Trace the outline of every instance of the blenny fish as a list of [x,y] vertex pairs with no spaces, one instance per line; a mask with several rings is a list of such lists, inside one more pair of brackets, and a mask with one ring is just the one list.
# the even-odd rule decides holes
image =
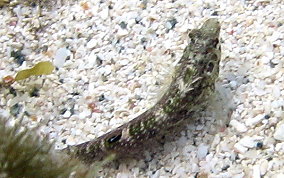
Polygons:
[[215,82],[219,74],[219,65],[221,54],[221,50],[219,41],[220,25],[217,19],[211,18],[206,21],[199,29],[194,29],[188,34],[189,42],[183,53],[182,57],[176,66],[172,81],[168,89],[154,106],[132,120],[93,140],[78,145],[66,147],[65,151],[86,163],[91,163],[95,161],[101,161],[110,155],[114,155],[116,159],[128,157],[135,157],[142,154],[146,150],[152,146],[154,142],[159,142],[168,135],[175,134],[185,125],[187,120],[192,120],[194,115],[204,110],[208,102],[209,97],[214,93],[215,87]]

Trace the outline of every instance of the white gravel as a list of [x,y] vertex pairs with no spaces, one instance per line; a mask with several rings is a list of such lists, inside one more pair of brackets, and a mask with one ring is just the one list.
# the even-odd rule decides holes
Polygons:
[[[284,3],[280,0],[258,0],[254,1],[232,0],[215,0],[193,1],[185,0],[169,1],[143,0],[121,1],[110,0],[106,1],[82,1],[70,2],[55,6],[48,10],[42,8],[42,16],[37,17],[37,9],[20,5],[13,9],[13,14],[7,7],[0,10],[0,77],[15,75],[16,71],[29,67],[40,61],[52,61],[58,68],[52,75],[32,78],[12,85],[15,90],[1,89],[0,104],[1,113],[12,118],[20,118],[23,114],[25,124],[31,128],[41,122],[40,135],[49,135],[51,140],[55,140],[58,149],[93,139],[130,120],[144,111],[155,103],[168,83],[175,64],[187,43],[187,35],[188,29],[196,28],[207,18],[215,14],[222,24],[222,56],[219,92],[230,102],[220,106],[220,101],[212,107],[216,112],[212,115],[209,110],[193,123],[175,141],[165,144],[161,152],[154,155],[150,154],[143,160],[122,164],[116,169],[104,169],[101,174],[113,177],[220,177],[268,177],[279,178],[284,176],[283,108],[284,104],[283,66],[284,46]],[[19,51],[26,57],[16,59],[10,55],[12,51]],[[227,109],[236,106],[232,113]],[[230,95],[224,94],[229,90]]]

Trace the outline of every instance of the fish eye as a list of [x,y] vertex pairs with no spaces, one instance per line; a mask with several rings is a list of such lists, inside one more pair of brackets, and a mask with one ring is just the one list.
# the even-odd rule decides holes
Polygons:
[[106,141],[109,143],[113,143],[119,141],[122,135],[120,134],[118,135],[113,136]]

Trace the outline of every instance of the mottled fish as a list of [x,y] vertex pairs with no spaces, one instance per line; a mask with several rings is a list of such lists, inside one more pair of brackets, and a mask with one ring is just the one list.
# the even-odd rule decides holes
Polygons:
[[168,89],[161,98],[154,106],[131,121],[93,140],[77,145],[69,147],[65,150],[70,154],[88,163],[102,160],[112,154],[116,159],[127,157],[135,157],[143,154],[144,150],[151,147],[153,142],[158,142],[166,136],[170,134],[175,134],[181,131],[178,129],[185,125],[185,121],[193,118],[193,115],[199,112],[205,108],[209,97],[215,91],[215,82],[218,77],[219,71],[219,66],[221,51],[219,41],[220,25],[217,19],[208,19],[200,29],[193,29],[189,34],[189,43],[185,49],[183,54],[175,69],[173,79]]

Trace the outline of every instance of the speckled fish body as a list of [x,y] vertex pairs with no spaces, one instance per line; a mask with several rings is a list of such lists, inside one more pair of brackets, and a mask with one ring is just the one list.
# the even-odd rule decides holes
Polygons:
[[153,142],[157,142],[166,135],[177,132],[179,127],[184,124],[186,120],[191,119],[193,115],[203,110],[207,103],[208,98],[214,91],[215,80],[218,78],[220,57],[221,51],[219,41],[220,24],[217,19],[208,19],[200,29],[194,29],[188,34],[190,41],[184,52],[182,57],[176,67],[174,76],[169,88],[154,106],[131,121],[91,141],[67,148],[67,151],[71,154],[87,163],[102,160],[113,153],[117,159],[125,157],[135,157],[142,154],[144,150],[151,146]]

